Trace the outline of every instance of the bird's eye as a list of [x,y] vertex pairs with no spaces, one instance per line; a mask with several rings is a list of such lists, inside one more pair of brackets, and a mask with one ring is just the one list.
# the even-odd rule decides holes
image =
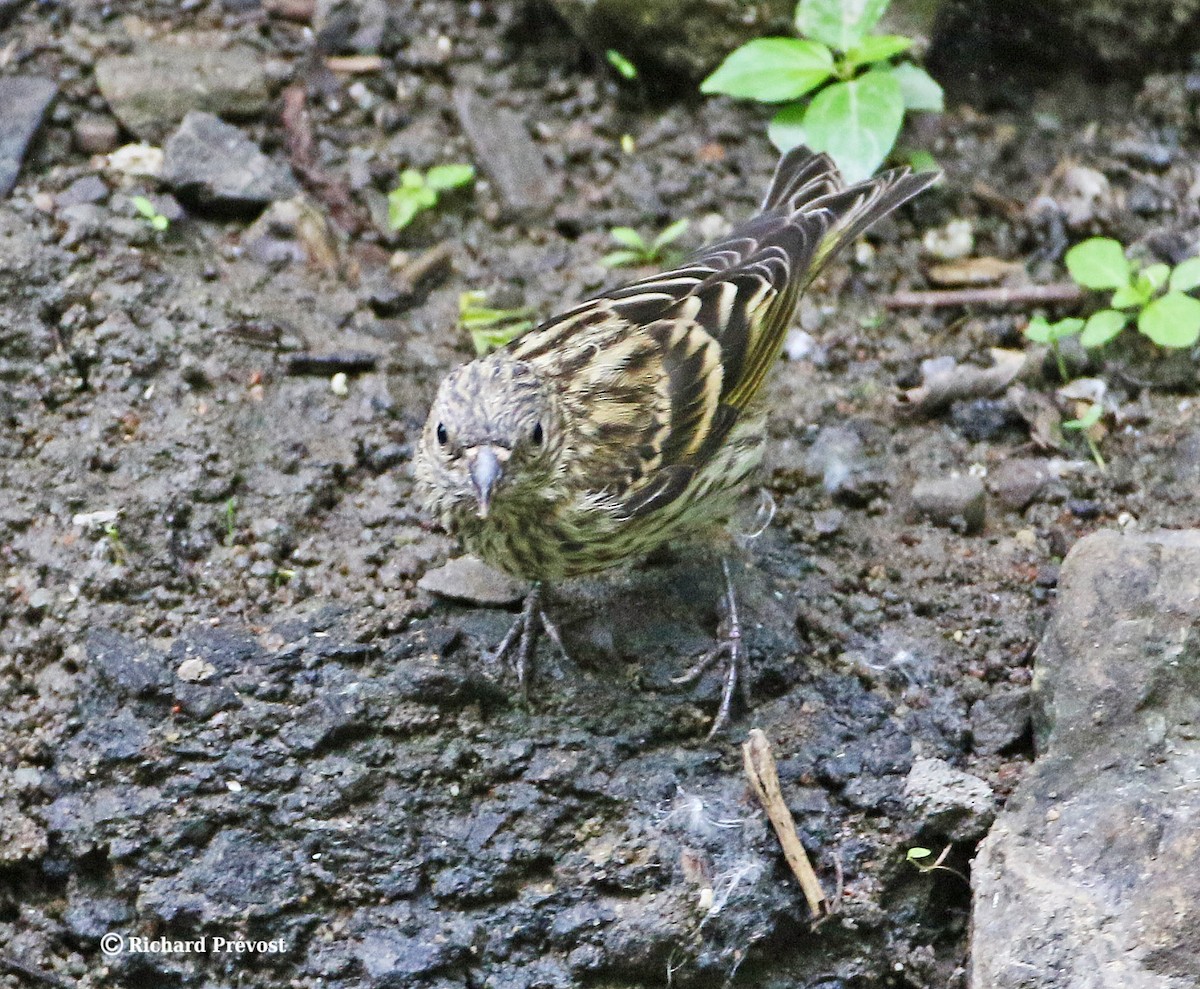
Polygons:
[[544,433],[542,425],[539,421],[534,427],[531,434],[531,440],[534,445],[541,446],[544,440]]
[[436,438],[439,445],[444,446],[448,445],[449,439],[448,434],[444,424],[439,423],[436,428]]

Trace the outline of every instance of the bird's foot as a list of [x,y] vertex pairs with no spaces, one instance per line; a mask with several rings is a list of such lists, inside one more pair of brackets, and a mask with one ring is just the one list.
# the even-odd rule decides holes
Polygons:
[[727,560],[721,560],[726,586],[724,601],[726,614],[718,631],[719,641],[688,670],[670,682],[677,685],[691,685],[723,658],[727,660],[720,705],[706,739],[711,740],[730,724],[734,694],[739,693],[744,705],[750,706],[748,675],[746,669],[747,654],[738,613],[736,598]]
[[490,663],[508,661],[514,668],[526,705],[529,699],[530,686],[536,675],[536,652],[538,640],[544,630],[565,660],[569,658],[558,627],[550,618],[544,609],[544,591],[540,582],[534,584],[526,597],[522,611],[493,653],[487,658]]

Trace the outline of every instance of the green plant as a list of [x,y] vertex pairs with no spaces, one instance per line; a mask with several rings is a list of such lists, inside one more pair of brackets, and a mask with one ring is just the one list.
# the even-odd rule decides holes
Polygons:
[[947,845],[934,861],[929,861],[933,855],[932,850],[921,847],[912,847],[907,850],[905,859],[922,873],[931,873],[937,871],[944,871],[956,876],[964,881],[968,882],[967,878],[958,870],[943,864],[953,846]]
[[123,540],[115,523],[108,523],[102,528],[107,541],[108,547],[113,563],[119,566],[125,566],[128,561],[128,552]]
[[912,46],[913,40],[902,36],[870,34],[888,6],[889,0],[799,0],[793,20],[800,38],[776,37],[752,40],[734,51],[701,85],[701,92],[785,104],[769,123],[768,136],[782,152],[803,144],[830,154],[849,182],[869,177],[893,149],[906,111],[941,111],[945,103],[941,87],[921,68],[910,62],[892,62]]
[[688,219],[681,219],[670,224],[659,233],[652,241],[647,242],[639,232],[629,227],[617,227],[610,230],[610,236],[622,249],[609,253],[602,258],[602,264],[608,267],[622,267],[654,264],[663,260],[669,253],[667,249],[685,233],[689,225]]
[[161,213],[150,199],[144,196],[139,195],[132,197],[131,201],[138,214],[144,218],[156,232],[165,232],[170,226],[170,219]]
[[436,206],[442,194],[466,185],[475,178],[475,168],[468,164],[448,164],[431,167],[425,174],[412,168],[402,171],[399,178],[399,185],[388,194],[388,223],[392,230],[398,231],[407,228],[419,214]]
[[236,540],[238,499],[232,495],[224,504],[222,514],[225,533],[224,545],[232,546]]
[[1111,292],[1109,307],[1096,311],[1086,319],[1070,318],[1051,323],[1041,316],[1034,317],[1025,329],[1026,337],[1036,342],[1051,344],[1059,361],[1059,370],[1065,380],[1068,376],[1057,346],[1059,340],[1079,334],[1079,344],[1088,349],[1100,347],[1115,339],[1133,319],[1139,332],[1161,347],[1175,349],[1191,347],[1200,341],[1200,301],[1186,293],[1200,286],[1200,257],[1190,258],[1173,267],[1163,263],[1136,265],[1128,259],[1120,243],[1112,238],[1094,237],[1077,244],[1066,253],[1065,262],[1072,279],[1084,289]]
[[637,79],[639,74],[635,65],[618,51],[614,49],[608,49],[606,52],[606,59],[621,77],[627,81],[633,81]]
[[1098,441],[1103,435],[1103,426],[1099,424],[1103,413],[1103,407],[1099,402],[1090,404],[1085,408],[1081,404],[1077,410],[1077,418],[1062,422],[1062,428],[1067,431],[1077,431],[1085,438],[1094,461],[1102,471],[1106,469],[1106,463],[1099,449]]
[[477,355],[481,356],[508,343],[533,325],[531,318],[534,310],[528,307],[512,309],[499,309],[486,306],[486,293],[479,291],[467,291],[459,295],[459,323],[470,335]]

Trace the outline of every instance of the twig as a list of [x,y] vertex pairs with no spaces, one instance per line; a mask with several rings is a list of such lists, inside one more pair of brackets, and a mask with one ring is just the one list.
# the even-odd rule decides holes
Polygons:
[[305,351],[289,355],[286,365],[288,375],[304,375],[331,376],[337,373],[356,374],[374,371],[378,363],[377,355],[360,351],[349,351],[320,354]]
[[353,201],[346,185],[318,166],[311,121],[306,104],[307,94],[303,84],[294,84],[283,90],[283,105],[281,120],[285,131],[290,162],[295,171],[318,199],[326,205],[337,225],[350,234],[358,233],[368,225]]
[[9,955],[0,954],[0,970],[5,970],[13,974],[24,977],[45,985],[51,986],[55,989],[71,989],[71,984],[57,975],[26,964]]
[[800,885],[814,919],[830,915],[830,906],[796,831],[793,817],[782,796],[779,780],[769,741],[761,729],[752,729],[742,747],[745,771],[778,837],[786,860]]
[[1083,290],[1075,283],[1055,283],[1047,285],[1037,285],[917,291],[903,291],[884,297],[883,304],[887,309],[940,308],[957,306],[984,305],[1004,306],[1078,302],[1083,298]]

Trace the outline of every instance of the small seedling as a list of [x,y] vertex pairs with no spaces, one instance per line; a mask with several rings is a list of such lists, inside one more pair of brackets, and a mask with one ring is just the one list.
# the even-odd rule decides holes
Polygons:
[[637,79],[639,74],[638,70],[634,64],[619,52],[613,49],[608,49],[605,54],[608,62],[622,78],[628,81],[633,81]]
[[233,545],[236,539],[237,517],[238,499],[234,496],[226,500],[223,510],[223,517],[225,532],[225,538],[224,542],[227,547]]
[[890,4],[888,0],[800,0],[795,9],[794,22],[799,38],[775,37],[752,40],[734,51],[701,85],[702,92],[783,105],[769,124],[768,137],[783,152],[802,144],[830,154],[848,182],[868,178],[892,151],[907,111],[941,111],[945,105],[941,88],[926,71],[909,61],[893,63],[914,44],[912,39],[903,36],[870,34]]
[[1039,315],[1030,320],[1024,331],[1025,337],[1034,342],[1048,345],[1054,355],[1061,378],[1064,382],[1069,380],[1070,376],[1065,360],[1059,346],[1060,341],[1080,333],[1085,325],[1085,320],[1077,318],[1066,318],[1050,324],[1045,318]]
[[277,588],[283,586],[288,583],[296,577],[297,570],[279,567],[274,570],[269,578],[272,585]]
[[170,225],[170,219],[161,213],[150,199],[144,196],[139,195],[132,197],[131,201],[138,214],[145,219],[154,230],[161,233],[167,231]]
[[648,243],[639,232],[629,227],[617,227],[610,230],[610,237],[623,249],[606,254],[600,262],[608,267],[623,267],[655,264],[664,260],[669,254],[668,248],[684,234],[688,228],[690,222],[686,219],[681,219],[670,224]]
[[128,552],[115,523],[106,523],[103,529],[113,563],[119,566],[125,566],[128,561]]
[[1087,290],[1112,291],[1110,307],[1092,313],[1080,333],[1080,344],[1089,349],[1103,346],[1119,335],[1131,319],[1135,319],[1138,331],[1159,346],[1172,349],[1192,347],[1200,340],[1200,301],[1186,294],[1200,286],[1200,257],[1187,259],[1175,267],[1160,262],[1139,266],[1130,262],[1119,242],[1110,238],[1095,237],[1081,242],[1066,253],[1065,262],[1072,279]]
[[1077,410],[1078,417],[1061,423],[1064,431],[1076,431],[1082,434],[1086,441],[1094,461],[1101,470],[1106,470],[1106,463],[1099,449],[1098,441],[1104,436],[1104,428],[1100,423],[1103,413],[1103,409],[1100,403],[1093,403],[1085,408],[1081,404]]
[[533,308],[499,309],[486,306],[486,293],[479,291],[466,291],[459,296],[459,323],[470,335],[477,355],[481,356],[510,342],[533,325],[531,318],[534,312]]
[[908,848],[905,859],[922,873],[931,873],[937,871],[944,871],[956,876],[965,882],[969,882],[966,876],[959,871],[943,864],[953,847],[948,844],[932,862],[933,853],[930,849],[919,847]]
[[468,164],[449,164],[436,166],[423,173],[414,169],[407,169],[401,172],[398,186],[388,194],[388,224],[393,231],[402,230],[409,226],[418,215],[437,206],[442,194],[469,184],[475,177],[475,168]]

